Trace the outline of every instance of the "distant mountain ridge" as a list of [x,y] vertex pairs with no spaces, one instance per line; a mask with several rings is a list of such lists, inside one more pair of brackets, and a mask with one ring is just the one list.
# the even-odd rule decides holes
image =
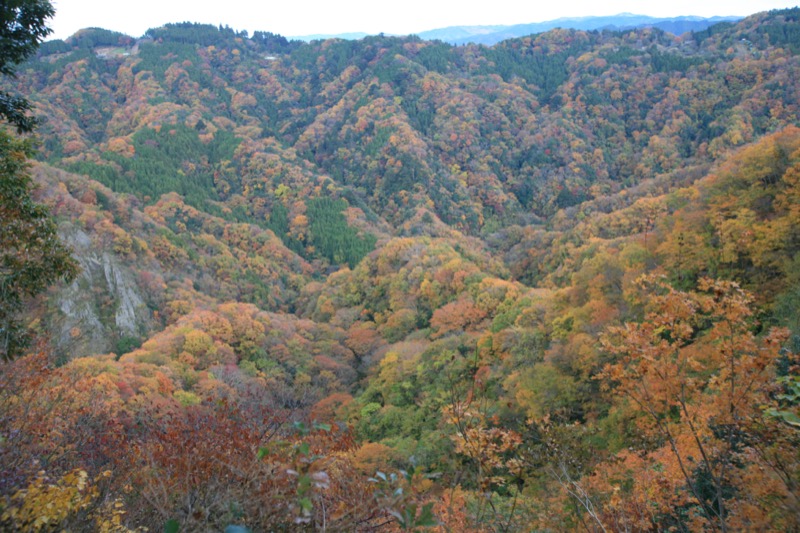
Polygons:
[[[477,44],[492,45],[505,40],[543,32],[558,28],[582,30],[606,30],[617,31],[648,27],[654,27],[676,35],[691,31],[702,31],[715,24],[722,22],[735,22],[744,18],[735,16],[717,16],[708,18],[696,16],[683,16],[662,18],[626,13],[608,16],[566,17],[548,21],[511,25],[472,25],[452,26],[424,31],[415,34],[426,40],[439,40],[450,44],[459,45],[472,43]],[[369,34],[361,32],[339,34],[320,34],[297,36],[291,38],[307,41],[334,38],[349,40],[358,40]]]
[[292,36],[289,38],[309,42],[317,40],[325,40],[333,38],[348,40],[358,40],[370,35],[369,33],[363,32],[348,32],[350,33],[334,34],[313,34],[298,36]]

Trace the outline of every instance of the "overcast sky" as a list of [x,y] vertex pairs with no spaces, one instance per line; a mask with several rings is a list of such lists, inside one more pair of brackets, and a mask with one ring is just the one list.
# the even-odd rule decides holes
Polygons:
[[670,1],[614,0],[564,0],[560,1],[544,0],[385,0],[228,0],[213,2],[198,0],[140,0],[124,2],[113,0],[51,0],[57,12],[50,25],[54,31],[52,38],[66,38],[82,28],[100,27],[138,37],[148,29],[168,23],[185,21],[227,25],[237,30],[268,31],[286,36],[353,32],[406,34],[455,25],[517,24],[545,21],[570,16],[612,15],[627,12],[661,17],[683,15],[747,15],[771,9],[791,7],[800,1],[764,0],[674,0]]

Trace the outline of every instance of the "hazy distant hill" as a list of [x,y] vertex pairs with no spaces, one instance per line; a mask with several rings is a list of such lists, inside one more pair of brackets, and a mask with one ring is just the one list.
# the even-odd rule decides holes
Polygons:
[[359,40],[369,35],[368,33],[362,32],[349,32],[351,33],[333,34],[313,34],[291,37],[294,39],[309,42],[316,40],[324,40],[334,38],[349,40]]
[[[623,30],[646,27],[655,27],[667,32],[678,35],[691,31],[701,31],[716,23],[739,20],[743,17],[728,17],[720,16],[708,18],[693,16],[684,16],[669,18],[661,18],[625,13],[616,15],[562,18],[548,21],[513,25],[454,26],[424,31],[416,35],[427,40],[439,40],[452,44],[466,44],[470,43],[492,45],[505,40],[543,32],[556,28],[584,30]],[[300,40],[308,41],[332,38],[351,40],[361,39],[369,34],[359,32],[339,34],[318,34],[293,37]]]
[[[563,18],[543,22],[506,26],[494,31],[486,32],[487,27],[457,27],[432,30],[418,35],[425,39],[437,39],[454,44],[464,44],[471,43],[491,45],[509,39],[543,32],[558,28],[583,30],[587,31],[600,29],[613,30],[621,30],[648,27],[655,27],[674,34],[680,34],[689,31],[701,31],[714,24],[725,21],[736,21],[742,17],[717,17],[707,18],[688,16],[669,18],[658,18],[627,13],[611,16]],[[470,34],[459,36],[459,29]]]

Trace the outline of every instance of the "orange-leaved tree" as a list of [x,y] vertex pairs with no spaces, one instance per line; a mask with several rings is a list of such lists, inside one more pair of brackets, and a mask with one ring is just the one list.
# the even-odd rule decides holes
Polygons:
[[[605,483],[606,494],[612,494],[605,508],[605,520],[620,527],[668,527],[673,524],[694,529],[720,530],[797,527],[797,518],[790,512],[767,513],[764,509],[786,508],[795,498],[790,487],[759,453],[765,438],[763,409],[775,389],[776,369],[788,332],[777,328],[757,337],[752,297],[733,282],[701,278],[697,292],[677,291],[660,278],[650,276],[639,280],[649,294],[650,309],[643,322],[608,329],[601,342],[614,360],[600,373],[606,388],[617,397],[616,408],[629,411],[636,418],[643,445],[635,462],[624,451],[613,468],[589,482],[598,490]],[[672,487],[667,491],[650,490],[655,486]],[[627,469],[623,466],[641,463],[639,467]],[[774,504],[764,505],[769,498]]]

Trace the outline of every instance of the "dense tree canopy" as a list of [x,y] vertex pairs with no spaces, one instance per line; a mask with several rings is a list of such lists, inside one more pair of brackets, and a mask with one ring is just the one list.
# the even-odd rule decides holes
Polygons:
[[[40,207],[10,200],[0,208],[25,223],[0,230],[6,277],[20,272],[14,317],[40,331],[40,349],[0,368],[0,528],[94,530],[336,530],[545,531],[558,530],[794,531],[800,527],[800,172],[800,61],[795,44],[800,21],[797,9],[766,13],[694,34],[670,35],[653,28],[601,33],[559,29],[483,48],[387,36],[299,43],[264,33],[185,23],[150,30],[141,40],[94,28],[42,47],[36,60],[21,65],[13,85],[47,115],[38,162],[26,168],[24,143],[4,136],[9,193],[35,194],[51,208],[83,269],[74,282],[20,303],[25,294],[73,271]],[[39,257],[27,243],[44,244],[65,261],[25,270],[22,259]]]

